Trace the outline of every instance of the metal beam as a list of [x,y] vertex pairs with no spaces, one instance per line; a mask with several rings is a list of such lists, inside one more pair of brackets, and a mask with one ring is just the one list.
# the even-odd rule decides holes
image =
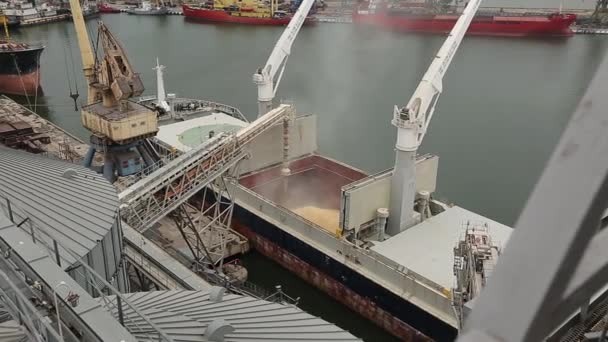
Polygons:
[[608,204],[608,115],[608,98],[604,93],[608,85],[608,57],[602,64],[571,120],[522,213],[508,244],[499,260],[494,274],[485,290],[481,293],[459,341],[479,341],[471,334],[481,332],[499,341],[540,341],[554,328],[561,324],[561,315],[552,316],[562,308],[566,311],[591,297],[598,288],[597,284],[608,280],[608,273],[598,273],[606,268],[606,258],[594,260],[598,263],[579,268],[580,263],[594,257],[605,240],[604,234],[599,235],[592,241],[597,231],[601,217]]

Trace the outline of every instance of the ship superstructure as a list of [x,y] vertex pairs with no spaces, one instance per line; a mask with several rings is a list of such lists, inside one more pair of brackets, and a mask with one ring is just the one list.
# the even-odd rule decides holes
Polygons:
[[149,1],[142,1],[139,7],[127,10],[127,13],[135,15],[165,15],[168,13],[168,9],[164,6],[157,3],[153,4]]
[[459,329],[463,328],[465,319],[468,313],[472,309],[466,304],[478,296],[489,280],[495,267],[501,249],[493,240],[487,224],[483,224],[468,222],[464,226],[464,234],[454,249],[454,274],[456,278],[456,284],[452,291],[452,297],[454,308],[459,324]]

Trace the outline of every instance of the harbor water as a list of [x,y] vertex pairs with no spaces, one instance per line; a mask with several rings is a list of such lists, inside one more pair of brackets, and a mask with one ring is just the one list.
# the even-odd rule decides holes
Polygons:
[[[584,35],[566,39],[517,39],[469,37],[463,43],[444,81],[444,91],[420,152],[440,155],[437,196],[505,224],[513,225],[559,136],[608,46],[608,40],[601,36]],[[393,164],[396,130],[390,123],[394,105],[405,105],[445,37],[394,33],[342,24],[320,24],[303,28],[296,41],[277,97],[294,103],[299,113],[318,114],[319,152],[371,173],[387,170]],[[148,94],[155,94],[154,68],[157,56],[167,68],[165,75],[167,91],[184,97],[209,99],[238,107],[250,120],[256,117],[256,88],[252,81],[253,72],[264,64],[283,28],[200,24],[178,16],[156,17],[109,14],[101,17],[124,45],[135,68],[141,74]],[[22,103],[37,106],[35,111],[80,137],[88,140],[88,132],[81,126],[80,117],[68,95],[77,85],[80,95],[77,102],[84,103],[86,94],[75,33],[70,21],[42,26],[23,28],[12,33],[15,39],[30,42],[42,42],[46,47],[42,57],[42,94],[35,98],[17,98]],[[369,341],[393,340],[389,336],[271,262],[254,253],[244,259],[253,281],[269,287],[280,283],[289,295],[301,297],[302,308],[336,323]],[[96,41],[96,21],[90,20],[88,24],[92,42]]]

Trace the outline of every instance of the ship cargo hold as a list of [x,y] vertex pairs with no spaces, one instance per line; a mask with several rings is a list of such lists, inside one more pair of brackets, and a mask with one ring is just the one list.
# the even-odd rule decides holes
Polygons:
[[13,41],[4,40],[0,40],[0,93],[20,95],[35,95],[40,86],[40,57],[45,46],[40,45],[21,43]]
[[[472,21],[467,32],[470,35],[493,36],[523,37],[530,36],[544,36],[567,37],[574,35],[571,27],[576,19],[576,15],[555,13],[547,15],[518,15],[498,12],[496,13],[480,13]],[[367,25],[400,31],[437,34],[448,34],[460,16],[456,14],[445,14],[422,11],[414,11],[410,8],[390,8],[383,4],[373,5],[366,4],[353,11],[353,23]]]
[[[433,216],[395,236],[382,236],[375,227],[377,209],[389,206],[391,170],[371,176],[360,170],[318,154],[316,139],[316,116],[309,115],[297,118],[289,131],[289,176],[284,175],[283,147],[277,142],[282,141],[284,132],[281,125],[275,126],[256,139],[249,147],[252,158],[242,161],[240,167],[243,173],[238,182],[232,184],[231,191],[235,204],[232,226],[237,231],[248,238],[252,247],[354,311],[405,341],[453,340],[457,333],[458,321],[452,308],[451,289],[455,279],[453,273],[453,250],[464,231],[463,225],[470,221],[487,223],[494,240],[500,244],[507,242],[511,228],[460,207],[448,205],[432,200]],[[420,156],[417,163],[417,189],[435,190],[438,161],[436,156]],[[187,147],[177,144],[174,137],[159,135],[160,140],[180,150],[187,151]]]

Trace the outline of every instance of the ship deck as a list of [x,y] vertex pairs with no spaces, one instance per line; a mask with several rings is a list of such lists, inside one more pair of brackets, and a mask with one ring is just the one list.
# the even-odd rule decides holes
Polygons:
[[377,242],[371,249],[446,289],[452,288],[455,280],[453,273],[454,258],[453,251],[460,239],[464,235],[467,222],[473,225],[487,225],[494,244],[504,249],[512,230],[512,228],[457,206],[455,206],[382,242]]
[[281,164],[248,174],[240,179],[240,184],[273,202],[312,222],[333,234],[339,234],[339,223],[340,195],[341,187],[367,176],[363,172],[318,155],[312,155],[290,162],[291,175],[286,177],[281,175]]
[[201,117],[197,117],[187,120],[161,125],[157,134],[158,139],[183,152],[187,151],[203,143],[209,139],[210,133],[217,134],[224,132],[232,132],[246,126],[247,123],[229,115],[222,113],[212,113],[205,115],[207,112],[201,111]]

